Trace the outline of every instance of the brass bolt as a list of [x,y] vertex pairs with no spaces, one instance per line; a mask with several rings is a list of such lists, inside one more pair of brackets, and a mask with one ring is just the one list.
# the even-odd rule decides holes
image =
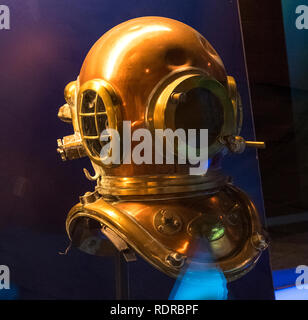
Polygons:
[[268,248],[268,244],[264,236],[261,234],[257,232],[255,232],[252,236],[251,240],[253,245],[257,250],[263,251]]
[[184,265],[185,261],[185,256],[182,255],[177,252],[172,252],[174,253],[169,254],[166,259],[168,263],[174,267],[179,268],[180,268]]
[[57,139],[57,144],[58,146],[57,151],[60,155],[62,160],[64,161],[68,160],[67,159],[65,152],[63,148],[63,144],[62,139]]
[[182,92],[178,92],[180,93],[172,93],[171,96],[171,102],[174,104],[184,103],[186,100],[186,94]]
[[178,220],[174,220],[173,224],[176,226],[179,226],[180,222]]
[[84,195],[80,197],[80,201],[83,205],[87,204],[92,203],[99,199],[100,197],[99,193],[97,191],[91,192],[87,191]]

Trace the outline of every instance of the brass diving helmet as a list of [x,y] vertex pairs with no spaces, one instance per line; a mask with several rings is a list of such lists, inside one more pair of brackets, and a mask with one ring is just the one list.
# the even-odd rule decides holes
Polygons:
[[[158,269],[175,278],[188,262],[200,264],[194,257],[194,250],[198,239],[206,239],[209,250],[228,280],[233,280],[243,275],[252,268],[267,245],[255,206],[245,193],[230,183],[230,179],[222,174],[220,168],[221,160],[228,152],[235,153],[243,152],[246,146],[264,147],[264,143],[246,141],[239,136],[242,123],[242,107],[235,80],[227,74],[220,57],[207,40],[194,29],[178,21],[160,17],[144,17],[127,21],[115,27],[103,35],[90,50],[83,64],[77,80],[68,84],[65,89],[66,104],[60,108],[58,116],[62,120],[73,124],[74,134],[58,140],[58,150],[63,160],[89,157],[95,172],[93,176],[85,169],[86,178],[96,182],[95,190],[80,197],[80,202],[70,210],[66,223],[67,232],[71,240],[75,237],[77,225],[87,230],[89,235],[105,234],[129,260],[133,250]],[[117,154],[107,149],[111,138],[102,139],[101,133],[112,129],[118,131],[121,142],[127,135],[123,125],[124,121],[130,121],[130,134],[142,128],[150,131],[183,128],[186,133],[191,129],[208,129],[208,166],[205,174],[190,174],[191,163],[137,163],[127,161],[127,150],[122,146]],[[119,162],[102,163],[102,147],[107,155],[114,154]],[[175,146],[172,151],[177,158],[181,151]],[[85,251],[96,253],[89,248],[83,245]],[[200,266],[206,268],[206,262],[202,262]]]

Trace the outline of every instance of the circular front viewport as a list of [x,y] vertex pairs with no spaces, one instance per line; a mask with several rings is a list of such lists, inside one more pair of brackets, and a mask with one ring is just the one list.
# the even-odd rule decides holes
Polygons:
[[219,99],[215,95],[205,88],[198,87],[192,89],[185,93],[185,99],[183,98],[177,105],[175,113],[175,127],[184,129],[187,135],[188,133],[188,129],[196,129],[197,142],[197,149],[200,142],[200,129],[208,129],[208,144],[209,146],[215,142],[221,131],[224,121],[224,111]]

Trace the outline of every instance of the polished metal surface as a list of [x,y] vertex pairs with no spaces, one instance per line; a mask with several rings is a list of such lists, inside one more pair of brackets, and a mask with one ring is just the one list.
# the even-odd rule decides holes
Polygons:
[[171,276],[176,277],[181,270],[182,264],[176,265],[170,263],[168,256],[176,254],[183,260],[188,260],[192,263],[201,263],[207,269],[207,263],[194,258],[196,254],[195,250],[201,238],[207,243],[203,250],[212,254],[215,260],[230,282],[243,274],[256,263],[262,251],[266,249],[267,245],[262,235],[263,231],[259,221],[256,209],[245,193],[228,184],[217,193],[213,195],[198,195],[190,194],[190,198],[174,199],[161,199],[142,201],[105,200],[101,198],[94,202],[83,205],[79,204],[72,208],[68,216],[66,224],[67,232],[71,238],[74,229],[82,219],[89,218],[99,222],[100,228],[106,226],[127,242],[129,246],[157,268]]
[[[104,79],[115,88],[121,99],[120,109],[124,120],[130,120],[132,124],[132,132],[137,129],[147,127],[147,109],[156,87],[173,73],[172,79],[176,79],[184,72],[194,73],[196,69],[225,85],[227,84],[227,76],[222,62],[218,54],[204,37],[195,30],[180,22],[171,19],[159,17],[144,17],[127,21],[110,30],[99,39],[89,52],[82,66],[79,77],[80,87],[89,80],[98,79]],[[105,174],[109,176],[133,176],[150,174],[161,174],[188,173],[188,165],[167,165],[162,166],[150,165],[138,165],[133,164],[124,164],[116,168],[105,168]]]
[[[241,101],[234,78],[228,76],[220,57],[207,40],[194,29],[178,21],[160,17],[145,17],[130,20],[115,27],[102,36],[94,45],[86,57],[77,80],[68,84],[65,90],[66,105],[61,107],[58,115],[61,120],[72,123],[74,129],[75,144],[64,143],[67,137],[60,140],[58,151],[62,158],[74,159],[81,151],[90,158],[95,172],[93,176],[84,168],[87,179],[97,182],[94,193],[86,193],[68,214],[66,225],[67,232],[73,243],[77,226],[97,230],[88,234],[108,234],[111,241],[118,247],[134,250],[155,267],[169,275],[176,277],[187,262],[198,264],[203,268],[208,268],[208,262],[197,260],[196,253],[201,243],[203,252],[209,252],[230,281],[242,276],[252,268],[267,245],[257,211],[252,202],[246,194],[229,183],[230,179],[221,173],[220,166],[223,157],[229,152],[238,153],[243,152],[246,146],[263,147],[265,143],[247,141],[239,135],[243,119]],[[100,150],[105,145],[100,139],[101,132],[107,129],[116,129],[123,140],[122,121],[131,121],[131,132],[141,128],[149,129],[152,133],[157,129],[208,129],[209,145],[208,151],[209,159],[207,173],[200,175],[189,175],[190,163],[174,164],[123,164],[125,154],[122,148],[119,155],[121,163],[102,164]],[[181,151],[175,146],[172,151],[177,158]],[[93,223],[84,224],[85,219]]]

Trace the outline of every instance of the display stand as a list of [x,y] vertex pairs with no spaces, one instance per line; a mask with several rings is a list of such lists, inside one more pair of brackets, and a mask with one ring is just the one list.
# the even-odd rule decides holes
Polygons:
[[91,221],[88,219],[83,219],[76,224],[73,232],[72,233],[72,241],[71,245],[86,253],[93,255],[105,257],[113,257],[114,265],[115,287],[115,300],[129,300],[129,262],[137,260],[135,254],[128,246],[127,243],[115,235],[109,228],[105,228],[100,229],[91,227]]
[[129,300],[129,264],[126,260],[122,253],[115,249],[115,257],[114,255],[115,261],[115,286],[116,300]]

